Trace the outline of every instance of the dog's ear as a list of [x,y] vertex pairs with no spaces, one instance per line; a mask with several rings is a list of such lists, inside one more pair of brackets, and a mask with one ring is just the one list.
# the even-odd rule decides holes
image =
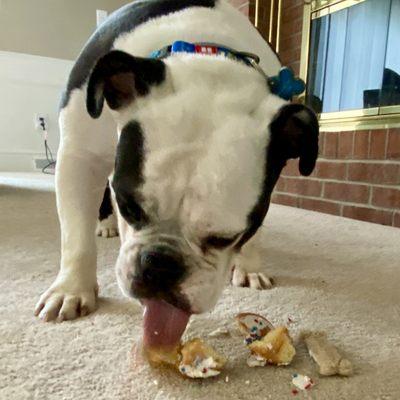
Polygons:
[[156,85],[162,83],[165,78],[165,64],[160,60],[134,57],[124,52],[115,50],[100,58],[93,70],[89,79],[87,90],[87,99],[86,104],[88,113],[94,118],[98,118],[101,114],[105,98],[111,109],[115,110],[123,107],[129,104],[133,101],[135,97],[146,95],[152,85]]
[[275,157],[280,158],[284,165],[288,159],[299,158],[299,170],[302,175],[307,176],[311,174],[315,166],[318,155],[318,144],[319,126],[317,118],[313,111],[304,105],[298,104],[289,104],[282,107],[270,124],[272,153],[273,151]]

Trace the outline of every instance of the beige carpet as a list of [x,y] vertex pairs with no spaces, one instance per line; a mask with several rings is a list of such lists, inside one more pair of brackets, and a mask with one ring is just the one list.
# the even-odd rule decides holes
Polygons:
[[298,394],[297,399],[400,399],[399,367],[400,363],[400,230],[281,206],[273,206],[268,218],[266,254],[270,274],[276,279],[277,288],[261,292],[244,289],[228,288],[213,312],[194,319],[188,330],[188,336],[204,336],[222,325],[233,327],[232,318],[238,311],[259,311],[276,324],[286,322],[289,315],[295,322],[289,327],[295,336],[302,329],[325,330],[355,364],[355,376],[348,378],[320,378],[302,345],[298,345],[298,354],[290,367],[251,369],[245,365],[246,351],[240,337],[210,339],[211,343],[229,358],[229,366],[220,378],[202,382],[184,380],[170,372],[157,373],[144,365],[132,366],[131,349],[141,332],[141,310],[120,295],[114,277],[113,264],[117,253],[118,239],[99,239],[99,279],[101,287],[101,299],[98,311],[85,319],[59,324],[43,324],[33,317],[33,307],[40,293],[48,286],[55,276],[59,254],[59,235],[54,203],[54,194],[2,187],[0,193],[0,400],[48,399],[95,400],[134,399],[208,399],[292,399],[291,373],[310,374],[318,384],[309,392]]

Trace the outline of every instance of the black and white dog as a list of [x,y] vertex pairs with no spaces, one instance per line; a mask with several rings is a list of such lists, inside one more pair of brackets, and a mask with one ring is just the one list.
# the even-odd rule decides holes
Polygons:
[[[113,201],[116,205],[121,245],[116,268],[119,285],[127,296],[138,298],[147,308],[147,324],[150,330],[160,329],[167,319],[173,320],[173,341],[185,327],[190,314],[205,312],[213,307],[230,277],[232,266],[236,266],[233,282],[240,286],[250,278],[250,287],[269,286],[268,280],[262,273],[262,261],[252,249],[269,206],[271,193],[283,167],[289,158],[299,158],[299,170],[304,175],[310,174],[315,166],[318,150],[318,122],[312,111],[302,105],[290,104],[271,92],[264,74],[238,57],[214,54],[214,47],[206,48],[206,53],[166,52],[163,58],[151,58],[152,53],[178,41],[190,43],[211,43],[260,56],[260,68],[268,75],[276,75],[281,67],[276,55],[244,16],[223,0],[138,0],[114,13],[91,37],[72,70],[62,102],[59,122],[62,134],[56,173],[57,203],[62,234],[61,268],[56,280],[42,296],[36,307],[36,315],[45,320],[70,320],[95,310],[97,296],[95,228],[107,180],[111,176]],[[111,215],[100,223],[99,233],[116,234],[116,223]]]

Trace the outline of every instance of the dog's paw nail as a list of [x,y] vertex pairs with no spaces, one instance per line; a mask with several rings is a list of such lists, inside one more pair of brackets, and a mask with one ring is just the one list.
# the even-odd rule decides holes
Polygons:
[[44,304],[41,304],[37,306],[36,307],[34,311],[34,316],[37,316],[35,317],[39,316],[40,313],[44,306]]
[[267,289],[272,288],[274,284],[274,280],[272,278],[268,277],[263,273],[259,273],[258,276],[259,281],[262,287],[262,289]]
[[232,285],[239,287],[247,287],[258,290],[268,289],[272,288],[273,284],[273,280],[265,275],[264,273],[247,273],[239,268],[235,268],[232,279]]
[[49,316],[46,312],[45,314],[39,316],[40,320],[43,322],[49,322],[50,318],[49,320]]
[[68,319],[66,313],[62,311],[60,311],[56,319],[56,321],[60,323],[66,321]]

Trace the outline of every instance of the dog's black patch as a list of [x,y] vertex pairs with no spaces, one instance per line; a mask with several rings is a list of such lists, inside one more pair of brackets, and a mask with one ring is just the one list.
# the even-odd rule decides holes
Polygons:
[[131,121],[122,129],[116,153],[115,170],[112,185],[114,189],[119,210],[124,219],[137,230],[139,230],[146,225],[149,221],[148,217],[140,205],[141,196],[139,192],[140,187],[143,183],[143,177],[142,170],[144,162],[144,136],[140,124],[135,121]]
[[270,125],[270,141],[266,151],[266,160],[264,175],[264,181],[261,193],[256,204],[247,217],[248,223],[248,227],[239,242],[235,247],[237,251],[253,236],[262,224],[269,208],[272,192],[283,168],[286,164],[287,160],[293,158],[300,158],[299,163],[299,170],[301,174],[307,176],[311,174],[315,166],[318,155],[318,144],[319,126],[318,121],[313,111],[303,105],[297,104],[290,104],[282,107]]
[[105,55],[112,49],[114,41],[123,34],[131,31],[140,25],[152,19],[188,8],[193,7],[206,7],[210,8],[214,7],[217,0],[138,0],[123,7],[112,14],[105,23],[101,25],[91,37],[80,54],[70,74],[66,89],[63,94],[60,107],[61,109],[67,106],[69,101],[70,95],[74,89],[81,88],[88,78],[94,66],[99,59]]
[[109,183],[108,182],[104,193],[102,202],[99,211],[99,221],[101,221],[108,218],[113,212],[113,208],[111,198],[111,193],[109,185]]

